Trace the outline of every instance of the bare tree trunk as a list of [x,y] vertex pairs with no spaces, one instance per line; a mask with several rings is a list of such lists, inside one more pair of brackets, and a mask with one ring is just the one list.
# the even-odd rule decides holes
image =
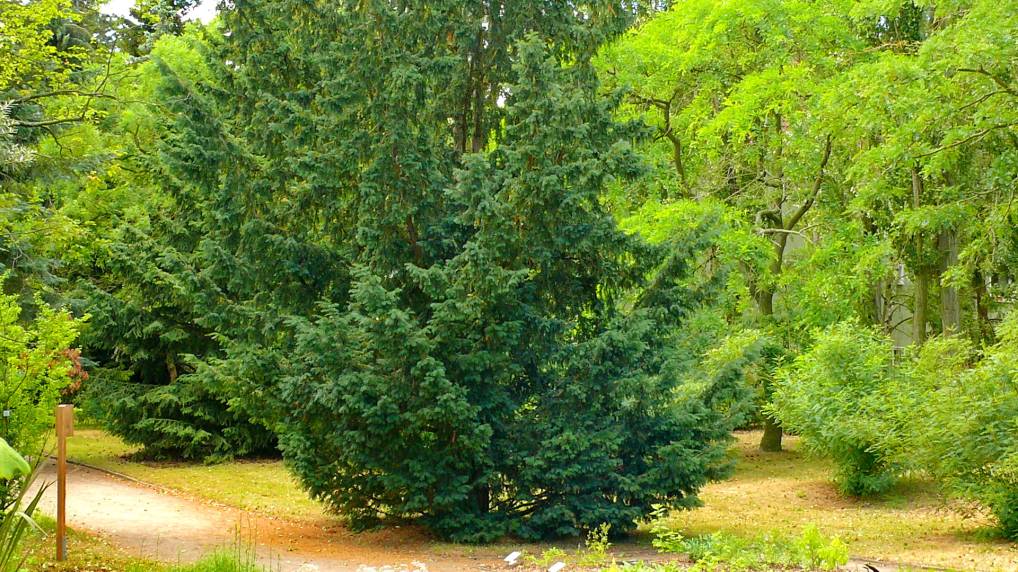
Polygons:
[[170,354],[166,354],[166,359],[167,371],[169,378],[170,384],[175,383],[178,377],[178,370],[175,361],[175,356]]
[[761,439],[760,446],[761,451],[768,452],[782,452],[783,429],[777,422],[768,415],[764,415],[763,424],[763,435]]
[[[920,260],[923,246],[921,236],[916,236],[916,254],[920,261],[916,263],[914,290],[914,304],[912,320],[913,330],[913,343],[917,345],[923,345],[926,340],[928,316],[928,300],[930,277],[930,273],[926,265]],[[913,208],[919,208],[921,204],[921,199],[924,189],[922,177],[917,167],[913,167],[911,173],[913,197]]]
[[916,273],[914,287],[914,304],[912,320],[913,330],[913,343],[917,345],[923,345],[927,337],[928,309],[928,298],[930,278],[929,273],[926,269],[919,269]]
[[[782,452],[783,430],[779,423],[769,415],[763,414],[763,433],[760,443],[760,450],[766,452]],[[774,311],[774,302],[775,292],[773,287],[768,287],[756,293],[756,301],[761,315],[768,319],[772,318]],[[776,238],[775,245],[775,259],[772,263],[771,270],[775,278],[781,272],[783,265],[783,258],[787,242],[787,235],[783,234]],[[769,394],[770,388],[764,387],[765,394]]]
[[989,344],[994,342],[994,334],[992,326],[990,323],[989,310],[987,305],[988,293],[986,280],[981,271],[975,270],[973,277],[973,284],[975,299],[975,305],[977,338],[977,342]]
[[[885,328],[887,319],[885,293],[887,286],[887,280],[882,277],[875,280],[870,289],[871,294],[869,310],[869,322],[876,327]],[[867,216],[863,216],[862,221],[866,234],[871,236],[876,234],[876,227],[871,218]]]
[[[961,310],[958,290],[955,286],[941,285],[941,317],[944,336],[950,336],[958,334],[961,328]],[[946,272],[957,264],[959,248],[957,230],[951,229],[941,233],[938,239],[938,246],[943,258],[942,272]]]

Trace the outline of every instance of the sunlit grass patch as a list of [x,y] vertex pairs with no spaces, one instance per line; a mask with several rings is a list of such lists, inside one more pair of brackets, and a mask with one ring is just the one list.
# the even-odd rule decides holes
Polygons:
[[786,438],[786,451],[779,453],[760,453],[757,448],[759,433],[739,433],[733,452],[738,458],[736,473],[731,480],[709,485],[701,495],[706,506],[690,511],[674,513],[670,518],[670,527],[688,537],[722,532],[749,539],[768,531],[784,534],[797,534],[810,524],[816,524],[823,533],[843,539],[854,556],[883,560],[963,569],[1012,570],[1018,566],[1018,546],[989,536],[985,532],[992,523],[977,513],[966,514],[943,502],[932,484],[916,476],[905,479],[886,493],[874,499],[859,500],[846,497],[838,493],[833,482],[833,470],[828,461],[803,454],[795,437]]

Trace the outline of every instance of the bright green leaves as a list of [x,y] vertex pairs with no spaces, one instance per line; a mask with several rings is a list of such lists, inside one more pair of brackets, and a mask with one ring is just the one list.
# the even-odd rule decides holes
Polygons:
[[17,295],[2,295],[0,299],[0,407],[5,412],[1,437],[19,450],[39,452],[52,426],[54,408],[59,403],[61,392],[71,384],[72,358],[69,351],[81,324],[66,313],[52,309],[38,301],[39,309],[34,319],[22,320],[22,312]]
[[772,411],[784,426],[802,435],[807,446],[834,459],[838,464],[838,485],[846,494],[860,495],[882,492],[893,483],[893,473],[878,448],[890,428],[890,406],[884,392],[890,375],[891,355],[884,339],[853,322],[844,322],[819,336],[813,348],[799,357],[780,375],[774,389]]
[[27,475],[31,473],[31,467],[22,455],[12,448],[5,439],[0,439],[0,479],[10,480],[22,475]]

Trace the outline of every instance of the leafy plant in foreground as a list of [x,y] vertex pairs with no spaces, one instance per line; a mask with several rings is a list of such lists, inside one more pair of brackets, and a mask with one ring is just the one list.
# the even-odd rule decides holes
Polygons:
[[18,450],[40,450],[47,435],[53,424],[53,412],[61,397],[61,391],[71,384],[72,359],[67,350],[75,339],[81,322],[65,312],[55,310],[37,299],[38,310],[35,319],[27,323],[22,320],[22,309],[17,295],[0,295],[0,409],[8,413],[0,421],[0,436]]
[[664,552],[686,554],[694,563],[692,570],[705,571],[722,570],[728,572],[736,572],[767,569],[775,567],[786,568],[794,567],[809,571],[831,571],[848,562],[848,548],[838,537],[826,537],[815,525],[806,526],[798,536],[789,537],[773,534],[765,534],[755,538],[747,539],[721,532],[690,538],[683,538],[671,529],[664,520],[659,520],[655,526],[655,547]]
[[40,486],[32,495],[28,494],[38,475],[38,466],[33,470],[22,456],[18,453],[4,440],[0,437],[0,478],[4,483],[5,490],[17,490],[17,495],[4,507],[0,521],[0,572],[15,572],[21,569],[26,557],[21,548],[25,535],[33,529],[42,532],[32,519],[32,515],[37,507],[48,485]]

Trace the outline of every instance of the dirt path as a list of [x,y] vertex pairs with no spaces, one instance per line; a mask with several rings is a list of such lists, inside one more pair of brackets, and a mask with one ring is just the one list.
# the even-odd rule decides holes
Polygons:
[[[423,563],[429,572],[491,570],[498,567],[499,555],[490,552],[464,553],[442,553],[424,535],[404,530],[362,534],[353,534],[334,522],[304,524],[275,519],[224,506],[213,505],[119,478],[98,470],[72,465],[68,477],[68,525],[75,529],[97,533],[136,555],[169,562],[189,562],[219,548],[253,547],[259,561],[274,572],[346,572],[370,567],[415,570]],[[41,506],[44,513],[55,514],[56,486],[47,491]],[[55,481],[54,466],[44,467],[42,481]]]

